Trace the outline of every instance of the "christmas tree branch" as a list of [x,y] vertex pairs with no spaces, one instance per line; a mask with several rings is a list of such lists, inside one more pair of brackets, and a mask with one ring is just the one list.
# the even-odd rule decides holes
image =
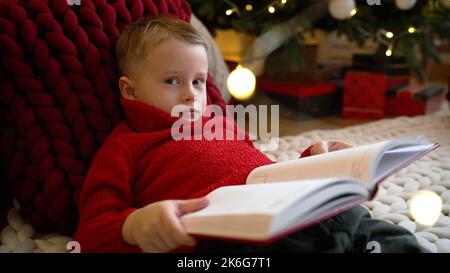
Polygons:
[[255,75],[259,75],[262,74],[264,67],[264,61],[267,56],[298,33],[299,28],[305,28],[306,25],[311,25],[316,21],[325,16],[328,12],[328,1],[321,0],[316,2],[299,13],[287,21],[274,26],[264,33],[255,39],[253,43],[249,47],[246,52],[243,60],[242,65],[252,70]]

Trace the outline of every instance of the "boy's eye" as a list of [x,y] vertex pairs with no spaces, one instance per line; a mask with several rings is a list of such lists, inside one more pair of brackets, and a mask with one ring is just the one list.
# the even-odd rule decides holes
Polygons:
[[175,85],[179,83],[179,81],[177,79],[173,78],[169,79],[168,78],[165,82],[171,85]]
[[201,79],[197,80],[194,80],[193,83],[195,85],[202,85],[206,82],[203,80],[199,80]]

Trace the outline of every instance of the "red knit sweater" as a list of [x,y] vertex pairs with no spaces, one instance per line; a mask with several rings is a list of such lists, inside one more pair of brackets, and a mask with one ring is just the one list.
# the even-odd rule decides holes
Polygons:
[[[157,201],[169,199],[187,199],[203,196],[221,186],[245,183],[248,173],[256,167],[274,163],[254,147],[246,134],[246,140],[174,140],[171,135],[171,127],[176,118],[154,107],[138,102],[122,99],[126,120],[116,127],[98,152],[87,175],[80,198],[80,220],[74,239],[80,243],[82,252],[141,252],[140,248],[128,245],[122,238],[122,226],[127,216],[136,209]],[[239,129],[233,125],[234,132]],[[228,129],[224,125],[222,130]],[[204,117],[203,121],[209,120]]]

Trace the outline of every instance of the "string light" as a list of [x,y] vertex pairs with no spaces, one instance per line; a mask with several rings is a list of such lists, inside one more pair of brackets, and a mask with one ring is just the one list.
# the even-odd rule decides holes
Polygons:
[[256,84],[256,78],[252,71],[240,65],[238,65],[235,70],[231,72],[227,80],[227,86],[232,96],[236,98],[241,100],[249,98],[254,93]]
[[254,11],[254,8],[252,4],[248,4],[244,6],[246,12],[241,12],[239,6],[232,1],[230,0],[224,0],[222,1],[230,7],[231,8],[225,12],[227,16],[230,16],[231,14],[235,14],[242,19],[247,20],[251,20],[260,15],[267,12],[271,14],[275,13],[276,12],[276,8],[280,8],[284,7],[287,3],[289,1],[285,0],[274,0],[270,3],[269,3],[264,7],[258,10],[259,11]]
[[350,13],[350,14],[353,18],[354,14],[355,16],[357,12],[357,9],[355,8],[353,8]]
[[373,38],[379,42],[379,43],[384,45],[388,47],[386,51],[385,50],[385,55],[389,57],[393,55],[393,50],[394,46],[398,39],[406,35],[408,35],[421,32],[422,33],[427,31],[424,29],[417,29],[411,25],[406,31],[400,32],[394,35],[394,33],[381,28],[379,29],[374,33],[371,32],[366,30],[359,26],[358,25],[357,29],[360,33],[368,37]]
[[392,46],[390,45],[387,50],[386,49],[385,55],[389,57],[392,56],[393,50]]
[[411,214],[415,221],[423,225],[432,226],[438,219],[441,213],[442,207],[442,201],[441,197],[432,191],[427,190],[423,190],[416,193],[413,197],[410,202],[409,207]]

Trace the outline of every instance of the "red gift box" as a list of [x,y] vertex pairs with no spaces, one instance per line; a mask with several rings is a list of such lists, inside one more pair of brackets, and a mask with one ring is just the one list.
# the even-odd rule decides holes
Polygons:
[[295,97],[302,97],[315,96],[332,93],[336,91],[336,84],[332,83],[316,81],[317,80],[305,79],[306,80],[296,82],[292,81],[278,81],[264,78],[260,78],[257,82],[257,88],[273,93]]
[[443,100],[444,86],[433,84],[413,84],[392,90],[386,99],[385,110],[385,114],[391,116],[410,116],[428,114],[438,111],[441,107]]
[[265,91],[268,96],[285,104],[292,107],[305,114],[315,117],[319,117],[332,114],[339,109],[339,96],[336,84],[305,78],[301,80],[292,81],[284,80],[286,81],[263,78],[259,78],[257,82],[257,88],[260,90]]
[[342,117],[349,118],[368,118],[375,119],[384,117],[385,106],[386,102],[386,92],[393,87],[408,84],[410,79],[409,75],[399,75],[389,76],[384,73],[357,71],[350,71],[346,73],[344,81],[343,108],[341,113]]
[[382,73],[372,73],[364,72],[350,71],[346,73],[344,81],[344,87],[342,111],[341,115],[346,118],[384,118],[385,98],[386,92],[389,85],[388,80],[388,76]]

